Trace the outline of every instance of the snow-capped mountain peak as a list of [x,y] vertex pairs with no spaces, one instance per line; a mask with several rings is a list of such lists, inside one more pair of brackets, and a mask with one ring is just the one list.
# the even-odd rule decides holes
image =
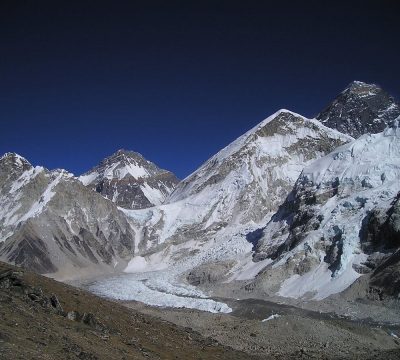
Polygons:
[[79,177],[84,185],[90,184],[96,177],[100,177],[108,179],[116,179],[121,180],[125,177],[132,177],[136,179],[145,178],[151,176],[151,171],[154,165],[143,158],[141,154],[124,150],[118,150],[117,152],[103,160],[100,164],[88,173],[87,173]]
[[373,95],[380,91],[381,89],[378,85],[374,84],[369,84],[361,81],[355,80],[354,80],[347,86],[343,92],[346,92],[351,91],[356,92],[360,91],[362,93],[367,91],[371,91],[371,95]]
[[337,96],[335,100],[324,109],[316,118],[327,126],[333,128],[357,138],[363,134],[368,133],[377,133],[383,131],[390,122],[400,115],[400,108],[397,102],[386,92],[379,86],[375,84],[369,84],[359,81],[353,81]]
[[153,163],[147,160],[140,154],[136,152],[121,149],[112,155],[106,158],[97,166],[88,172],[80,176],[79,179],[83,184],[95,190],[121,207],[130,209],[143,208],[161,204],[167,196],[171,193],[178,181],[174,174],[166,170],[161,169]]
[[[305,162],[327,153],[337,145],[352,140],[350,136],[345,135],[323,125],[314,119],[308,119],[294,112],[285,109],[281,109],[265,119],[213,156],[197,170],[182,181],[168,199],[167,203],[177,201],[201,191],[208,185],[215,187],[219,184],[226,188],[227,184],[222,181],[226,178],[244,186],[245,182],[237,179],[244,179],[248,171],[252,174],[248,180],[256,179],[260,181],[260,191],[264,191],[267,197],[269,184],[279,178],[292,186],[303,168]],[[264,181],[271,173],[272,179]],[[237,169],[233,178],[233,169]],[[276,162],[277,167],[273,168]]]
[[5,165],[12,166],[18,168],[26,168],[31,167],[31,164],[25,158],[21,156],[16,153],[11,152],[7,152],[2,156],[0,158],[0,163],[1,163]]
[[0,157],[0,184],[5,184],[17,180],[26,171],[33,169],[32,165],[23,157],[15,153],[8,152],[4,154],[4,155]]

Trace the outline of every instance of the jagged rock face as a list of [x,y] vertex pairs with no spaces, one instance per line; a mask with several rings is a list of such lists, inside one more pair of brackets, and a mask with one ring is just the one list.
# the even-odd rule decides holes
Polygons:
[[178,182],[178,180],[174,174],[166,170],[161,169],[151,162],[143,158],[141,154],[130,151],[120,150],[104,160],[97,166],[79,178],[83,184],[103,195],[107,199],[111,200],[119,206],[128,209],[140,209],[162,204],[167,196],[172,192]]
[[325,157],[316,161],[304,169],[295,186],[285,202],[263,230],[257,244],[255,260],[271,259],[270,263],[257,281],[261,283],[278,272],[285,274],[278,294],[283,296],[300,297],[309,294],[319,299],[343,290],[351,284],[360,276],[377,268],[400,248],[399,229],[399,211],[398,196],[400,188],[400,131],[397,121],[381,133],[373,135],[365,135],[354,141],[338,148]]
[[122,264],[133,256],[135,245],[135,231],[115,204],[83,186],[80,181],[64,170],[49,171],[41,167],[33,167],[24,159],[16,155],[7,154],[0,159],[0,202],[2,206],[0,212],[0,259],[42,273],[58,273],[62,276],[68,276],[67,272],[91,267],[110,271],[118,261]]
[[366,253],[370,252],[379,251],[384,252],[388,250],[392,250],[400,247],[400,193],[398,193],[390,208],[388,209],[375,209],[369,212],[367,217],[364,219],[360,233],[360,238],[363,249]]
[[377,295],[380,300],[386,297],[394,297],[398,299],[400,298],[400,251],[398,250],[386,258],[379,265],[373,273],[370,280],[370,286],[369,291],[371,295]]
[[319,120],[326,126],[336,129],[341,132],[350,135],[355,138],[367,133],[378,133],[384,130],[386,126],[400,115],[400,107],[390,95],[377,85],[355,81],[348,86],[333,102],[316,117]]
[[317,122],[283,109],[265,120],[215,155],[189,177],[180,182],[165,204],[148,210],[126,211],[129,216],[142,224],[142,228],[139,249],[142,255],[150,257],[154,255],[154,261],[170,262],[174,267],[179,269],[192,268],[202,263],[237,259],[244,253],[248,254],[253,246],[242,237],[242,233],[268,221],[272,213],[276,211],[292,187],[305,165],[330,152],[339,145],[352,139]]
[[[14,153],[5,153],[0,159],[0,184],[4,184],[8,181],[12,181],[16,179],[21,173],[32,168],[31,164],[27,160],[20,156]],[[14,171],[8,171],[11,167]]]
[[369,256],[364,265],[372,272],[370,282],[370,289],[369,293],[373,295],[378,295],[380,300],[386,296],[400,298],[400,194],[399,192],[390,207],[383,209],[376,209],[370,212],[363,222],[363,226],[360,233],[360,237],[362,248]]

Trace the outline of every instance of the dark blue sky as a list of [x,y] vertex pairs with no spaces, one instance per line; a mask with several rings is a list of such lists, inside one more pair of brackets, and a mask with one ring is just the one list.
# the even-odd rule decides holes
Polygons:
[[314,116],[353,79],[379,84],[399,99],[400,30],[398,1],[312,1],[280,2],[271,6],[267,1],[71,1],[26,1],[2,0],[0,6],[0,152],[13,151],[21,154],[33,163],[51,168],[62,167],[79,175],[119,148],[135,150],[162,167],[172,170],[182,179],[213,154],[279,108],[287,108],[307,116]]

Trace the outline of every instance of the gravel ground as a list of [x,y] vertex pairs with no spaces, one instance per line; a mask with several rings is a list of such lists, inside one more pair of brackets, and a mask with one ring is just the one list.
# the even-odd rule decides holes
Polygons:
[[213,299],[227,304],[234,311],[229,314],[214,314],[197,310],[152,307],[136,301],[119,301],[125,306],[146,315],[173,323],[196,332],[207,338],[246,354],[250,357],[281,359],[313,358],[320,359],[400,359],[400,309],[398,300],[372,301],[365,297],[365,284],[357,284],[341,294],[336,295],[322,301],[300,300],[269,296],[259,288],[248,290],[245,282],[227,283],[217,283],[208,282],[200,284],[199,289],[209,294],[213,294]]
[[[122,302],[126,306],[135,309],[142,313],[149,314],[181,326],[188,327],[204,336],[212,338],[222,344],[247,353],[247,354],[276,359],[299,358],[332,359],[400,359],[400,340],[394,336],[400,336],[400,326],[384,326],[364,321],[355,321],[341,318],[332,314],[326,314],[259,300],[248,300],[236,301],[224,299],[234,310],[232,314],[214,314],[191,310],[158,308],[150,307],[138,302]],[[263,321],[272,315],[276,315],[272,319]]]
[[[366,296],[367,287],[365,283],[359,281],[344,292],[330,297],[322,301],[302,300],[271,296],[261,287],[248,287],[246,282],[225,283],[209,281],[208,277],[197,286],[205,293],[212,294],[213,299],[227,304],[234,311],[229,314],[214,314],[197,310],[153,307],[134,301],[119,301],[125,306],[147,315],[173,323],[196,332],[223,345],[256,357],[276,359],[292,359],[305,358],[328,359],[400,359],[400,301],[392,299],[381,301],[373,301]],[[79,285],[83,286],[88,282],[83,282]]]

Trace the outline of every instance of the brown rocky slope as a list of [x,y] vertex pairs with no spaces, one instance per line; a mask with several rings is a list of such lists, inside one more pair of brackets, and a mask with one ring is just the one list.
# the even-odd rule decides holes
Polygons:
[[78,289],[0,262],[0,359],[82,359],[86,360],[103,359],[249,359],[248,355],[223,346],[210,338],[206,338],[191,330],[137,312],[115,303],[100,298]]

